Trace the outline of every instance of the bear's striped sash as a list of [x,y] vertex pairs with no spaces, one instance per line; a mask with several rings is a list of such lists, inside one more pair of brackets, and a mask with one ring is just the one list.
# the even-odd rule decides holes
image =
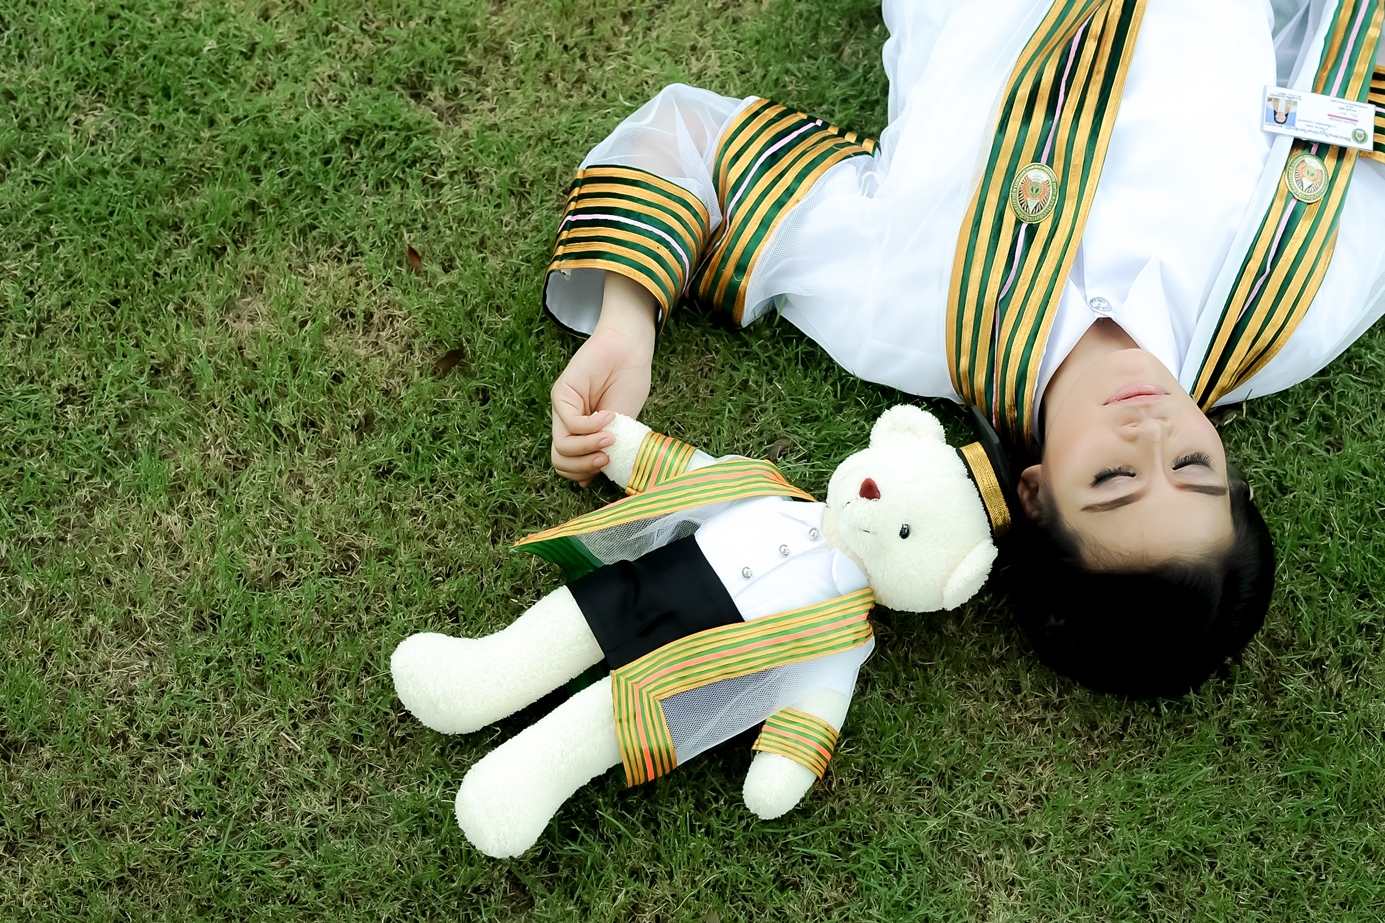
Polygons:
[[527,536],[514,546],[515,550],[529,551],[563,567],[568,579],[572,580],[606,563],[589,550],[583,539],[622,529],[636,531],[647,521],[696,507],[754,497],[777,496],[813,501],[812,495],[788,483],[772,462],[740,458],[731,458],[663,481],[636,495],[627,497],[557,527]]
[[717,627],[672,642],[611,673],[617,737],[627,783],[634,786],[665,774],[677,767],[676,742],[665,716],[663,702],[675,695],[768,670],[847,651],[867,643],[874,634],[867,618],[874,605],[873,593],[868,588],[833,600],[745,622]]

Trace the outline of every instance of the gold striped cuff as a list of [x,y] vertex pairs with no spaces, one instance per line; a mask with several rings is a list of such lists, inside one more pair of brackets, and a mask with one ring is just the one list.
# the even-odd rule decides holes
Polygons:
[[982,444],[977,441],[961,447],[957,450],[968,470],[979,492],[989,520],[993,536],[999,539],[1011,526],[1011,513],[998,477]]
[[654,294],[659,307],[660,325],[680,298],[699,262],[710,232],[708,210],[692,192],[647,171],[615,166],[592,166],[578,173],[569,192],[565,213],[557,237],[549,273],[585,269],[602,269],[634,279]]
[[697,302],[708,309],[727,312],[738,325],[743,322],[746,294],[756,261],[782,216],[793,208],[827,170],[849,157],[873,154],[876,142],[761,98],[734,116],[719,138],[712,176],[724,218],[692,285]]
[[786,707],[768,718],[751,749],[781,755],[808,768],[819,780],[824,775],[839,736],[839,730],[812,714]]
[[640,445],[626,490],[627,494],[641,493],[651,487],[685,473],[695,453],[695,447],[670,437],[651,431],[645,435]]

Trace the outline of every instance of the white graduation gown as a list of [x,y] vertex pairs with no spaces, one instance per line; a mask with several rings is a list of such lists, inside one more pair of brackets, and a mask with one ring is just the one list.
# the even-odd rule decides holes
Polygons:
[[[993,0],[987,3],[885,0],[884,17],[891,34],[882,54],[890,82],[889,121],[875,157],[853,157],[832,168],[778,226],[762,252],[749,281],[744,324],[776,308],[855,375],[914,394],[959,399],[950,380],[944,330],[957,237],[994,130],[995,113],[1014,62],[1050,5],[1046,0]],[[1275,138],[1259,128],[1264,86],[1292,80],[1321,26],[1323,0],[1149,0],[1098,188],[1039,369],[1039,391],[1095,318],[1108,315],[1180,377],[1201,358],[1198,321],[1217,310],[1207,298],[1245,220]],[[1385,164],[1362,158],[1355,167],[1332,262],[1315,299],[1287,346],[1251,380],[1219,401],[1229,403],[1283,389],[1319,371],[1385,313]],[[749,102],[675,84],[625,120],[581,165],[620,165],[652,171],[690,190],[708,207],[714,229],[721,220],[710,172],[720,129]],[[600,271],[592,271],[582,297],[550,299],[550,308],[568,327],[590,332],[599,316]]]

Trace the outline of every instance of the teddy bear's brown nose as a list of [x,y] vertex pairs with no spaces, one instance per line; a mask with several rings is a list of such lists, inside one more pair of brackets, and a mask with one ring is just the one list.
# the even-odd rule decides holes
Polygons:
[[875,481],[871,478],[867,477],[861,484],[859,491],[859,496],[869,500],[878,500],[881,496],[880,491]]

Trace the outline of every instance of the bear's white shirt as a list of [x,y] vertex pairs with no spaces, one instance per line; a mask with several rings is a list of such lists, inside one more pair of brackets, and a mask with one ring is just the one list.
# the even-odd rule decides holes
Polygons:
[[865,589],[868,585],[865,575],[848,556],[828,545],[821,529],[825,505],[774,497],[738,501],[702,525],[694,535],[697,543],[744,619],[749,620],[818,603]]
[[[834,599],[869,587],[866,576],[848,556],[828,545],[821,531],[825,503],[796,501],[778,496],[739,500],[701,525],[694,539],[746,621]],[[821,686],[851,697],[862,657],[860,651],[847,651],[845,656],[824,658],[818,666]]]

